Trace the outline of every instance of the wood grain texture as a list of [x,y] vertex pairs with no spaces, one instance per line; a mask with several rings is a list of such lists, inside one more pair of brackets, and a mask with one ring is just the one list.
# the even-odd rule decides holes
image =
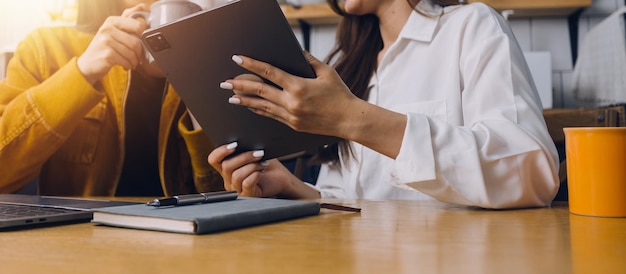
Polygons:
[[90,223],[0,233],[0,265],[3,273],[35,273],[43,270],[47,273],[199,273],[323,273],[597,273],[588,270],[601,265],[603,271],[598,273],[616,273],[626,269],[626,261],[622,259],[626,251],[626,218],[598,218],[570,215],[566,204],[558,204],[551,208],[512,210],[484,210],[423,201],[349,201],[321,200],[327,202],[362,208],[360,213],[325,210],[318,216],[209,235],[189,235],[98,226]]

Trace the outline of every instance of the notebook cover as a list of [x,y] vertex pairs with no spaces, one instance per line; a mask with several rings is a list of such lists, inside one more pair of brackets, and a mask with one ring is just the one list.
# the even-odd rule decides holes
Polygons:
[[172,207],[154,207],[143,204],[94,209],[94,217],[92,222],[105,225],[120,227],[162,231],[193,234],[204,234],[258,225],[319,214],[320,210],[320,204],[313,202],[265,198],[240,198],[236,200],[212,203]]

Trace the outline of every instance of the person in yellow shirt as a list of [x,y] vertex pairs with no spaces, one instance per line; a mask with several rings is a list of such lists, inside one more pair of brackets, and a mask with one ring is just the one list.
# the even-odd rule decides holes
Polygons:
[[32,32],[18,45],[8,66],[6,78],[0,83],[0,193],[10,193],[18,191],[34,179],[38,179],[38,193],[48,195],[89,196],[158,196],[223,190],[222,178],[205,160],[213,146],[201,130],[194,130],[187,109],[176,92],[159,71],[150,65],[145,59],[139,35],[148,27],[145,21],[129,18],[130,13],[146,9],[153,1],[123,0],[79,0],[77,25],[40,28]]

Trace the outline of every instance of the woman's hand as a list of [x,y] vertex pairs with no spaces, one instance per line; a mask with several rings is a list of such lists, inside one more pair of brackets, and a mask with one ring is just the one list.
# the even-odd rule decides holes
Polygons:
[[307,56],[317,76],[313,79],[298,77],[283,71],[269,64],[239,55],[233,56],[233,60],[246,69],[280,86],[282,90],[262,82],[248,79],[231,79],[221,83],[220,88],[239,91],[228,100],[232,104],[237,104],[247,107],[257,114],[275,119],[298,131],[335,136],[346,138],[352,124],[350,116],[354,115],[354,105],[362,101],[353,95],[333,68],[321,62],[307,52]]
[[278,196],[288,198],[319,198],[319,192],[307,186],[295,176],[276,159],[265,161],[260,161],[264,154],[262,150],[252,151],[241,153],[232,157],[231,154],[236,151],[237,143],[235,142],[230,144],[221,146],[216,148],[209,154],[208,159],[209,164],[221,174],[224,182],[224,186],[226,190],[236,190],[241,196],[258,197],[271,197]]
[[269,64],[239,55],[233,56],[233,60],[244,68],[280,86],[282,90],[270,85],[247,79],[230,79],[220,84],[220,88],[237,91],[228,101],[232,104],[236,104],[247,107],[257,114],[275,119],[298,131],[339,137],[359,143],[391,158],[395,158],[398,154],[402,142],[407,121],[407,116],[369,103],[356,97],[348,88],[333,68],[317,60],[307,52],[307,57],[317,76],[313,79],[298,77],[285,72]]
[[96,34],[86,50],[78,59],[77,63],[80,70],[91,85],[104,76],[114,65],[119,65],[126,69],[133,69],[145,59],[142,44],[140,38],[141,33],[148,27],[145,21],[130,18],[129,15],[133,12],[147,10],[145,4],[141,4],[125,10],[121,16],[112,16],[107,18]]

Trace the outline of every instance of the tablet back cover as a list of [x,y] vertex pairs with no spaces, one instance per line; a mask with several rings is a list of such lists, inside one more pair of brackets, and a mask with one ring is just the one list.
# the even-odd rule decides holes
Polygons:
[[229,104],[228,99],[234,93],[220,88],[219,84],[238,75],[250,72],[240,67],[232,61],[231,57],[235,54],[245,55],[271,64],[292,74],[313,79],[315,74],[307,60],[300,45],[276,0],[241,0],[230,2],[212,9],[201,11],[165,25],[144,31],[142,40],[155,59],[157,65],[162,70],[215,146],[237,141],[239,152],[244,151],[263,149],[265,153],[264,159],[286,156],[336,142],[338,138],[334,137],[297,132],[289,127],[273,119],[258,115],[241,106]]

